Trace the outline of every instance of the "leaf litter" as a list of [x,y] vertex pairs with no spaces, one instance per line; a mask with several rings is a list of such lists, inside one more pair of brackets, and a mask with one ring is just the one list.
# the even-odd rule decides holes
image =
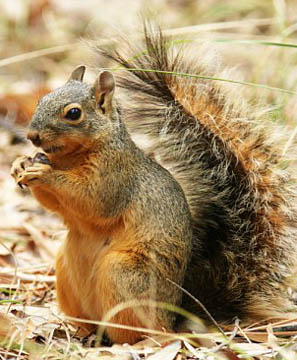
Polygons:
[[[16,0],[0,3],[0,27],[3,52],[0,93],[0,359],[107,359],[136,360],[140,359],[161,360],[214,359],[297,359],[297,320],[273,319],[246,327],[235,321],[233,325],[223,327],[224,337],[211,327],[207,327],[199,334],[176,334],[175,338],[164,335],[147,336],[137,344],[104,346],[96,343],[96,338],[85,339],[78,336],[77,331],[59,311],[56,304],[54,259],[65,233],[65,228],[58,219],[41,208],[28,191],[17,188],[9,174],[12,161],[18,156],[33,153],[33,147],[25,141],[25,126],[32,115],[38,98],[60,84],[71,68],[85,61],[85,55],[76,40],[89,34],[99,37],[105,24],[99,2],[94,0],[61,2],[54,0],[37,0],[26,2]],[[156,9],[171,16],[172,25],[182,24],[183,28],[168,31],[176,34],[204,32],[203,37],[234,39],[252,39],[278,41],[281,23],[278,9],[285,4],[279,0],[265,4],[242,2],[241,6],[232,8],[232,1],[222,6],[219,0],[208,2],[194,2],[190,5],[182,5],[180,1],[172,2],[160,1]],[[251,75],[247,79],[253,82],[266,82],[272,86],[292,90],[297,82],[296,60],[293,54],[283,49],[270,50],[270,67],[255,63],[255,59],[265,59],[265,47],[231,46],[227,43],[220,45],[227,61],[234,64],[243,63],[242,73]],[[276,116],[290,125],[296,126],[295,98],[271,92],[261,98],[270,104],[282,104],[281,110],[276,110]],[[142,0],[135,4],[125,2],[126,22],[130,22],[146,1]],[[104,7],[113,15],[113,23],[122,18],[121,1],[115,0]],[[297,9],[293,2],[287,2],[287,30],[293,31],[296,19],[292,18]],[[260,90],[252,89],[251,98],[258,98]],[[198,27],[186,26],[197,22],[198,17],[202,22]],[[86,10],[97,7],[98,18],[91,18],[96,11]],[[76,44],[78,51],[73,53],[71,44]],[[283,69],[285,65],[290,70],[287,77]],[[296,42],[295,36],[288,43]]]

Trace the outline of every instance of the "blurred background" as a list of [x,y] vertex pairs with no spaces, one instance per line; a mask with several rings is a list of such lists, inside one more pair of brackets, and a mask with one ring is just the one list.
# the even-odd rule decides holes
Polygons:
[[[218,50],[228,67],[236,67],[239,79],[291,90],[295,90],[297,77],[296,64],[296,48],[269,45],[270,42],[295,44],[297,27],[297,2],[293,0],[248,0],[244,1],[232,0],[130,0],[123,1],[117,0],[68,0],[64,1],[54,0],[0,0],[0,115],[3,123],[3,117],[18,124],[26,124],[31,117],[37,98],[64,82],[73,67],[81,63],[91,63],[89,51],[83,40],[94,40],[99,43],[112,40],[116,33],[128,34],[132,37],[141,32],[141,14],[145,14],[151,18],[157,19],[161,26],[179,38],[188,37],[196,42],[208,40],[213,42],[214,48]],[[295,123],[294,97],[275,91],[267,91],[253,87],[246,90],[251,98],[259,98],[268,104],[275,106],[275,115],[278,120]],[[257,41],[265,41],[260,45]]]
[[[249,102],[254,106],[259,103],[270,110],[271,121],[288,126],[294,139],[297,131],[297,0],[149,0],[0,0],[0,292],[0,309],[10,314],[14,322],[29,316],[32,322],[30,330],[24,326],[26,336],[49,338],[50,331],[28,313],[32,305],[44,322],[57,322],[57,317],[44,312],[50,305],[55,306],[54,256],[64,234],[64,227],[56,217],[43,210],[31,196],[27,189],[18,189],[10,175],[11,162],[19,155],[31,155],[34,149],[25,139],[26,128],[39,98],[48,92],[64,83],[75,66],[83,63],[89,66],[86,79],[91,82],[98,67],[107,65],[93,56],[86,43],[92,41],[99,44],[111,44],[118,34],[125,34],[136,41],[141,35],[142,24],[141,16],[144,15],[160,23],[166,34],[181,39],[190,39],[194,49],[202,42],[208,41],[227,68],[235,69],[231,79],[247,82],[251,84],[234,84],[242,89]],[[23,314],[12,312],[25,304],[26,310],[22,307]]]

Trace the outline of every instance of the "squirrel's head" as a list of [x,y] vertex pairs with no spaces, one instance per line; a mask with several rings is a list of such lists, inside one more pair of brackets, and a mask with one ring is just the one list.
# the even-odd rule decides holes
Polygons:
[[89,148],[94,145],[94,141],[106,143],[107,137],[111,137],[114,129],[119,126],[119,115],[113,99],[113,95],[115,87],[115,83],[113,75],[107,71],[101,72],[96,79],[95,83],[91,86],[83,82],[83,78],[86,67],[82,65],[74,69],[66,84],[43,97],[39,102],[29,127],[27,137],[32,141],[34,145],[43,149],[46,153],[59,156],[77,152]]

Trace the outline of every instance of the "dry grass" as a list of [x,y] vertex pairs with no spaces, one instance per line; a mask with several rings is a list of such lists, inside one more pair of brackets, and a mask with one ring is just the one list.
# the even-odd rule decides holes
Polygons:
[[[147,1],[125,1],[113,0],[109,2],[90,0],[79,1],[37,0],[28,1],[16,0],[0,2],[0,179],[0,336],[3,340],[0,349],[0,359],[97,359],[99,355],[103,359],[191,359],[228,358],[234,360],[241,358],[260,358],[297,359],[297,320],[288,323],[281,320],[256,324],[248,328],[241,328],[240,322],[224,330],[225,336],[197,322],[203,332],[198,335],[180,334],[172,335],[148,333],[148,338],[133,346],[124,346],[101,347],[91,338],[84,341],[76,335],[75,330],[56,308],[55,293],[54,256],[63,236],[64,229],[58,219],[42,210],[29,193],[16,188],[9,175],[10,165],[17,155],[30,154],[33,148],[22,140],[26,125],[33,112],[38,97],[65,81],[73,67],[80,63],[90,63],[90,57],[80,38],[108,41],[115,28],[135,36],[135,29],[140,29],[138,13],[148,7]],[[272,110],[272,119],[292,129],[292,142],[297,130],[296,100],[297,68],[297,3],[292,0],[239,1],[235,0],[175,1],[163,0],[148,2],[152,13],[162,14],[161,22],[167,30],[167,36],[177,36],[197,42],[210,40],[221,54],[225,63],[238,69],[238,77],[233,80],[243,82],[234,86],[244,86],[247,98],[269,106]],[[89,80],[93,76],[89,70]]]

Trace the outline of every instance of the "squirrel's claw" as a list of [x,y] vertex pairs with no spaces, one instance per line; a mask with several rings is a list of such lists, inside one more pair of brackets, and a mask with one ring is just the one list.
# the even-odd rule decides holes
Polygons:
[[32,165],[32,158],[30,157],[24,156],[20,156],[22,157],[18,157],[13,163],[11,169],[11,175],[16,181],[17,183],[17,179],[20,173],[24,171],[28,165],[29,166]]
[[29,186],[38,182],[43,182],[44,178],[44,175],[51,169],[50,165],[38,163],[34,163],[33,165],[28,167],[22,172],[18,175],[17,181],[18,185],[22,185]]
[[51,167],[48,162],[47,164],[40,162],[45,160],[43,157],[34,159],[30,157],[23,156],[16,159],[12,165],[11,171],[11,175],[15,180],[18,186],[23,190],[23,186],[28,186],[29,184],[36,183],[36,181],[40,180],[43,176]]
[[17,182],[17,184],[22,190],[23,188],[23,186],[21,182]]

